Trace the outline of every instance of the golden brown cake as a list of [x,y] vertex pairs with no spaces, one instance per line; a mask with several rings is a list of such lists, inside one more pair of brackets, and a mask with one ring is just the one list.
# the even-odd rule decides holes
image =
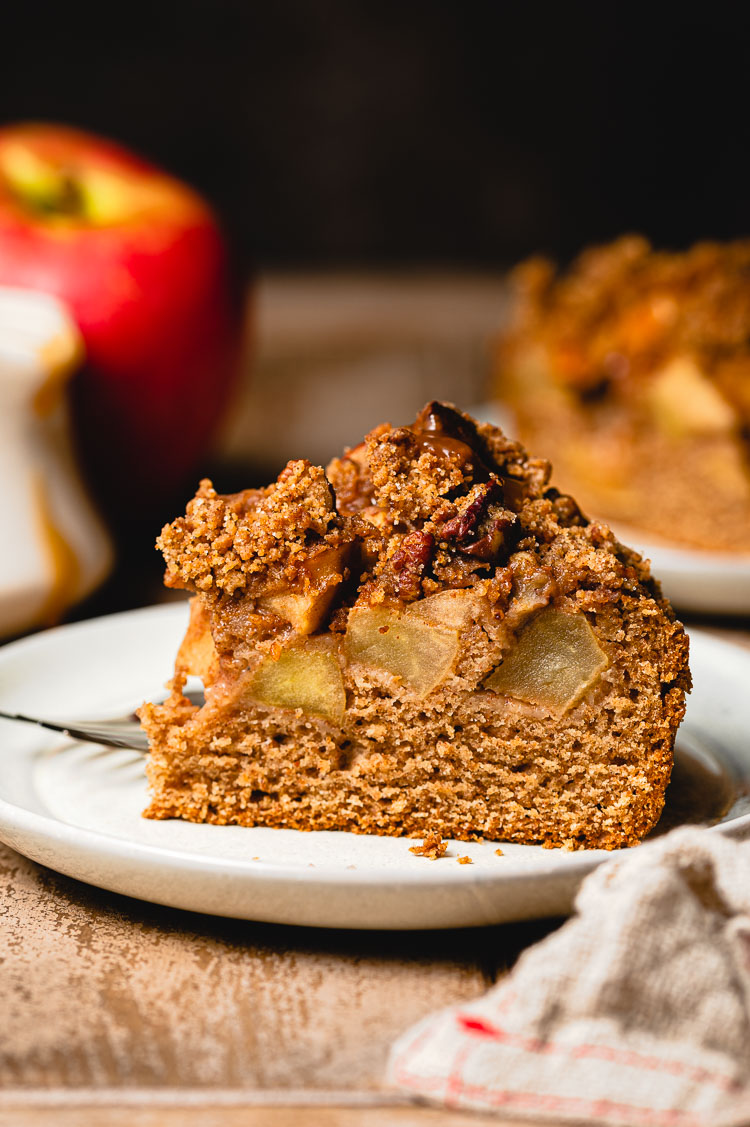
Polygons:
[[514,271],[515,302],[511,323],[499,350],[495,393],[513,408],[522,441],[551,458],[560,487],[573,492],[587,513],[640,527],[660,537],[704,549],[750,552],[750,241],[725,244],[700,244],[683,253],[654,252],[643,238],[630,236],[604,247],[588,250],[559,276],[551,263],[536,258]]
[[[166,583],[194,591],[189,629],[180,649],[170,699],[140,711],[151,742],[148,772],[152,795],[147,817],[425,837],[476,838],[611,848],[638,842],[658,820],[671,770],[674,739],[689,685],[686,637],[641,558],[620,545],[606,527],[586,521],[573,500],[549,486],[550,468],[492,426],[480,424],[446,404],[432,402],[410,427],[380,426],[325,470],[304,461],[291,462],[270,487],[222,497],[204,480],[184,516],[165,527],[158,542],[167,563]],[[199,709],[182,694],[188,673],[204,679],[206,702]]]

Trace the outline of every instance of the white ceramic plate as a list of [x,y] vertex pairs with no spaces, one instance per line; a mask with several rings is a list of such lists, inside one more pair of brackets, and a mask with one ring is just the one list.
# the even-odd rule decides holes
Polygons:
[[[81,744],[30,726],[0,720],[0,839],[31,859],[90,884],[157,903],[216,915],[313,926],[405,929],[480,925],[567,912],[582,876],[611,854],[596,851],[574,853],[503,844],[503,857],[496,856],[496,843],[451,843],[446,857],[433,861],[409,853],[409,839],[150,821],[139,817],[147,798],[142,756]],[[172,604],[99,619],[42,633],[0,649],[0,708],[63,719],[123,715],[147,697],[158,698],[186,624],[186,605]],[[750,746],[745,734],[750,728],[750,654],[697,632],[693,637],[694,690],[679,747],[678,765],[664,823],[723,819],[716,829],[736,836],[750,831]],[[471,856],[473,865],[458,865],[457,856]]]
[[[702,551],[655,539],[651,534],[638,528],[609,522],[619,539],[651,562],[653,573],[659,580],[665,594],[678,609],[705,614],[725,614],[750,615],[750,555]],[[501,427],[511,436],[516,432],[513,412],[502,403],[486,402],[468,408],[469,413],[482,420]],[[600,515],[602,521],[607,522],[607,517]]]

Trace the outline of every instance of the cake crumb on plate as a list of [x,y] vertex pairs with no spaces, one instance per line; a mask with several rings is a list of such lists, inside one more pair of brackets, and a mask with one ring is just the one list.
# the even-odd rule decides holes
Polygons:
[[409,851],[413,854],[426,857],[430,859],[437,859],[445,855],[447,848],[447,842],[442,841],[441,836],[435,833],[428,833],[420,846],[412,846]]

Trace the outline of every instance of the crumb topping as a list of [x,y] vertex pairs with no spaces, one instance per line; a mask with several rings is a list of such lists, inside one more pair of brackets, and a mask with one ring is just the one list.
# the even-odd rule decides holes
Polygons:
[[271,572],[279,570],[290,584],[297,579],[300,565],[310,554],[311,547],[318,548],[323,542],[334,544],[341,527],[331,488],[323,469],[303,460],[289,462],[275,483],[264,490],[250,490],[234,495],[218,495],[209,479],[204,479],[184,516],[165,526],[157,542],[167,562],[166,585],[203,592],[222,591],[229,595],[252,586],[259,591]]
[[410,602],[441,589],[472,586],[497,575],[516,551],[537,548],[555,538],[562,528],[587,524],[574,501],[548,486],[550,467],[546,461],[529,458],[521,445],[508,439],[497,427],[479,424],[450,405],[434,401],[428,404],[411,427],[379,427],[365,439],[367,473],[359,450],[358,478],[384,517],[380,522],[381,543],[360,591],[359,602]]
[[[335,492],[338,512],[344,516],[351,516],[359,512],[378,521],[375,514],[385,512],[378,509],[374,497],[374,487],[369,468],[366,442],[364,441],[355,447],[347,450],[342,458],[335,458],[329,463],[326,472]],[[369,436],[372,440],[376,435],[388,433],[391,429],[388,424],[383,424],[371,431]]]
[[[158,542],[167,563],[166,585],[187,588],[212,598],[252,597],[256,602],[242,613],[269,616],[266,633],[282,628],[285,617],[306,631],[344,633],[351,606],[407,605],[444,589],[478,588],[499,613],[517,619],[574,590],[583,610],[648,581],[648,566],[620,547],[608,529],[588,522],[572,499],[549,486],[550,464],[528,457],[523,447],[507,438],[498,428],[479,424],[447,403],[429,402],[411,426],[381,425],[325,471],[305,461],[292,461],[268,489],[222,496],[204,479],[185,515],[164,528]],[[291,603],[265,597],[294,591],[318,602]],[[327,551],[348,545],[346,552]]]

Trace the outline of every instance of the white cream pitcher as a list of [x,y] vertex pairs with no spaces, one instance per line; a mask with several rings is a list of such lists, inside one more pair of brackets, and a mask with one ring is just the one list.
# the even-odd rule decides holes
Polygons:
[[33,291],[0,287],[0,638],[57,622],[65,610],[92,592],[110,571],[114,557],[111,541],[84,488],[73,449],[66,383],[85,356],[82,339],[65,306],[53,297]]

